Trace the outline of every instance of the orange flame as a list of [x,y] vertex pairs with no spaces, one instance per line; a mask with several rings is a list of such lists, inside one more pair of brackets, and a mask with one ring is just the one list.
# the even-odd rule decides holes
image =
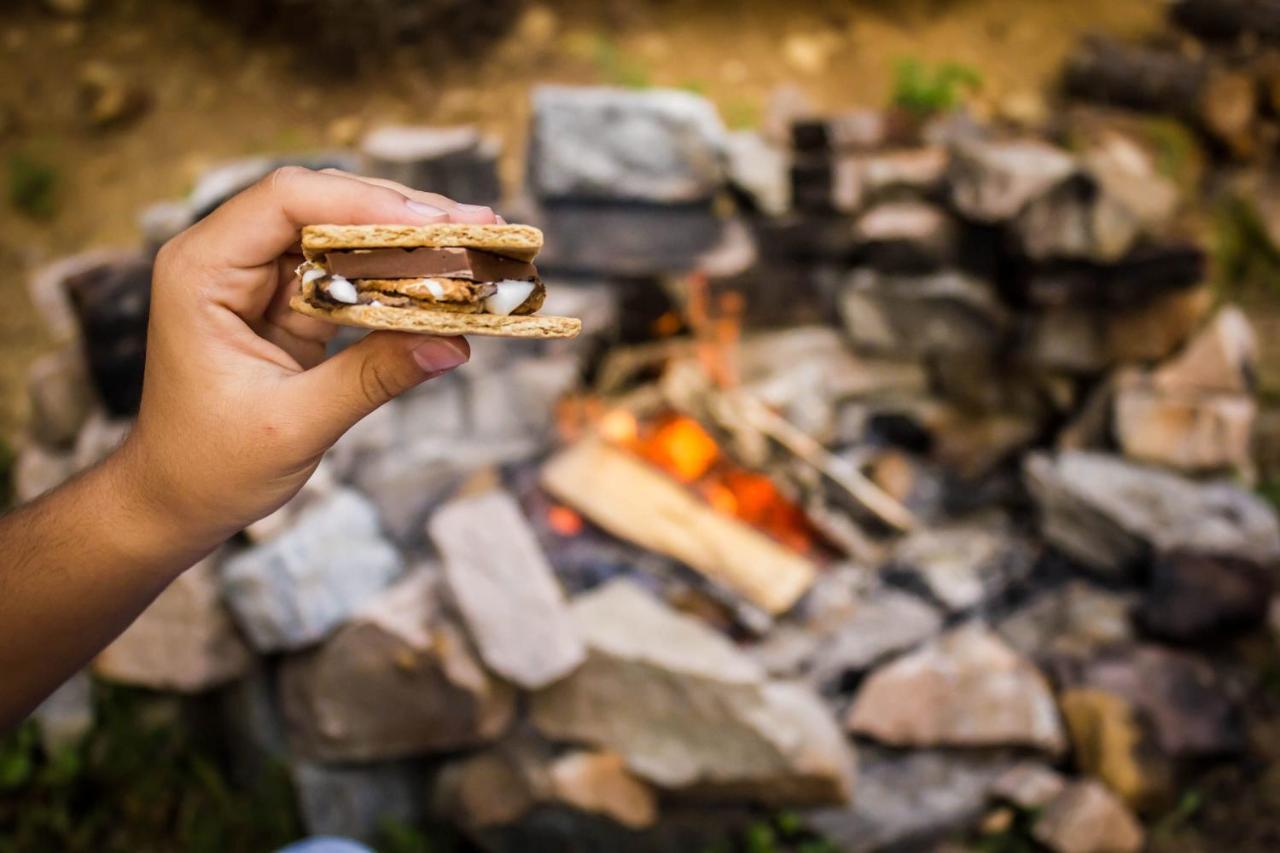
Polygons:
[[641,443],[638,449],[641,455],[669,473],[682,483],[691,483],[703,476],[719,458],[719,449],[713,438],[693,419],[686,417],[673,417],[661,423],[650,437]]
[[[615,443],[630,450],[662,470],[674,479],[691,487],[712,507],[720,512],[751,524],[782,543],[802,553],[811,551],[817,536],[802,511],[779,492],[769,477],[739,468],[726,458],[713,438],[695,419],[681,415],[669,415],[650,424],[640,425],[627,413],[627,429],[614,428],[605,436]],[[620,425],[623,420],[619,411],[617,421]],[[615,440],[614,435],[631,437]]]

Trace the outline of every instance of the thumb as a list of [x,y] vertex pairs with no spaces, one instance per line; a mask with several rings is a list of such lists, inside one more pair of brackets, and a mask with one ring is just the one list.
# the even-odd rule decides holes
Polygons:
[[420,383],[458,367],[470,358],[470,348],[465,338],[428,336],[385,331],[374,332],[313,368],[292,378],[290,394],[298,394],[295,410],[306,414],[301,418],[318,452],[331,445],[354,424],[377,408]]

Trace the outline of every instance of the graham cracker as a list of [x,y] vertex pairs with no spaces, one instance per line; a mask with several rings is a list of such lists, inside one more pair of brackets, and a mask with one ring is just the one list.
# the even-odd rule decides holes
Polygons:
[[303,228],[301,241],[305,256],[313,259],[328,251],[382,248],[467,248],[485,251],[531,263],[543,245],[543,234],[538,228],[526,225],[484,225],[453,223],[442,223],[419,226],[379,224],[369,225],[308,225]]

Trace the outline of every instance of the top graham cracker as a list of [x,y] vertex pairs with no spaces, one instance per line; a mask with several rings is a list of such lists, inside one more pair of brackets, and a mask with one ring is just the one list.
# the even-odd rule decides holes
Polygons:
[[307,257],[313,258],[328,251],[385,248],[464,248],[484,251],[528,262],[533,260],[543,245],[543,234],[538,228],[526,225],[441,223],[419,226],[381,224],[369,225],[307,225],[302,230],[302,247]]

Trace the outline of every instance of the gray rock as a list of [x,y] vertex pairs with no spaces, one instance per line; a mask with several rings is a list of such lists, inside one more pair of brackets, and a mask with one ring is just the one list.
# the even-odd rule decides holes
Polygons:
[[603,815],[622,827],[637,830],[653,825],[657,817],[656,793],[627,770],[621,756],[610,752],[575,750],[557,755],[554,746],[527,732],[518,732],[496,745],[445,767],[434,786],[432,801],[436,810],[471,831],[523,822],[535,808],[558,807],[578,813]]
[[27,441],[21,448],[14,463],[12,479],[15,498],[20,503],[29,502],[67,480],[75,472],[72,454],[50,449],[34,441]]
[[330,639],[316,649],[287,659],[281,673],[281,700],[292,744],[300,755],[323,761],[371,761],[460,749],[495,740],[508,726],[514,714],[514,691],[490,676],[480,666],[461,631],[440,615],[434,590],[436,580],[431,572],[417,571],[369,603]]
[[1170,180],[1158,172],[1150,157],[1138,144],[1117,134],[1107,134],[1083,154],[1083,169],[1079,174],[1054,186],[1050,191],[1032,200],[1015,220],[1013,229],[1029,258],[1074,258],[1106,263],[1121,259],[1142,236],[1163,232],[1177,207],[1177,189]]
[[75,342],[79,334],[78,325],[67,287],[68,282],[103,269],[130,264],[138,261],[137,253],[131,250],[97,249],[61,259],[33,271],[28,281],[28,292],[32,302],[55,343]]
[[164,244],[195,222],[194,212],[184,199],[155,202],[143,209],[138,216],[138,226],[149,249],[156,251]]
[[95,409],[87,418],[76,438],[72,456],[73,469],[77,472],[82,471],[96,464],[104,459],[122,444],[133,424],[132,420],[112,417],[100,409]]
[[557,355],[519,358],[502,369],[469,374],[464,387],[467,417],[466,432],[470,435],[512,440],[522,437],[535,440],[548,438],[554,425],[555,402],[578,383],[580,368],[577,357],[570,353]]
[[1024,477],[1039,508],[1042,533],[1048,541],[1073,558],[1107,574],[1125,574],[1153,552],[1160,553],[1180,549],[1216,553],[1266,564],[1280,556],[1280,529],[1274,512],[1262,499],[1228,482],[1195,482],[1164,471],[1127,462],[1115,456],[1087,451],[1063,451],[1055,455],[1033,454],[1024,462]]
[[425,810],[423,796],[426,774],[422,768],[411,762],[400,762],[361,766],[329,766],[300,760],[292,765],[291,774],[304,827],[309,835],[339,837],[371,844],[379,840],[379,834],[387,823],[413,825],[421,819]]
[[94,672],[102,679],[156,689],[188,693],[201,692],[238,678],[247,672],[252,662],[251,654],[235,627],[220,598],[217,571],[219,558],[216,554],[198,563],[175,579],[94,661]]
[[861,751],[857,794],[851,808],[818,810],[806,818],[807,825],[842,851],[911,850],[935,849],[931,844],[973,826],[982,818],[990,786],[1016,762],[1006,755],[963,751],[919,750],[898,752],[869,747]]
[[197,177],[194,187],[185,200],[195,219],[202,218],[233,196],[260,180],[276,168],[292,165],[318,170],[331,167],[359,173],[359,160],[353,153],[345,151],[288,154],[279,156],[253,156],[220,163],[205,170]]
[[1076,172],[1076,163],[1067,153],[1049,144],[1033,139],[1000,141],[970,138],[953,142],[949,180],[952,202],[963,215],[981,222],[999,222],[1009,220],[1021,212],[1028,203],[1046,193]]
[[257,650],[264,652],[301,648],[319,641],[395,579],[403,569],[402,557],[380,534],[376,509],[355,491],[341,489],[302,512],[290,531],[230,558],[222,567],[223,592],[237,620]]
[[857,605],[849,618],[820,643],[809,666],[810,677],[818,684],[827,687],[838,684],[845,675],[863,672],[888,656],[912,648],[938,633],[943,627],[942,614],[936,609],[912,595],[888,589],[873,594]]
[[507,438],[439,435],[432,430],[424,430],[423,434],[407,439],[406,443],[375,455],[355,471],[354,481],[375,505],[389,536],[401,546],[414,547],[423,543],[426,519],[456,488],[469,474],[481,469],[531,457],[538,452],[541,443],[534,436],[524,435]]
[[710,202],[671,205],[632,201],[610,202],[562,200],[544,204],[536,213],[536,222],[546,234],[546,243],[538,258],[539,270],[546,273],[618,277],[643,277],[689,272],[722,241],[726,227]]
[[928,272],[948,265],[957,257],[960,237],[956,222],[937,206],[918,201],[890,201],[875,205],[860,216],[854,224],[854,234],[859,242],[863,258],[867,264],[879,270],[895,272]]
[[1057,755],[1065,749],[1066,742],[1052,692],[1043,675],[984,626],[972,623],[954,630],[916,651],[896,659],[873,671],[860,688],[845,720],[850,731],[890,745],[904,747],[958,746],[963,747],[1027,746]]
[[92,698],[92,682],[87,671],[82,670],[71,677],[46,698],[30,715],[38,724],[40,740],[45,753],[50,756],[56,756],[66,750],[73,749],[81,743],[92,727],[94,720],[94,712]]
[[32,364],[27,373],[27,387],[31,408],[30,431],[44,443],[59,447],[67,447],[72,443],[94,407],[95,397],[89,376],[78,348],[71,346],[64,347],[39,358]]
[[1060,657],[1088,658],[1100,649],[1125,643],[1135,636],[1130,619],[1136,596],[1105,590],[1082,581],[1072,581],[1057,589],[1045,592],[998,622],[997,631],[1019,653],[1036,660]]
[[433,516],[429,525],[430,536],[442,556],[446,584],[484,663],[495,673],[526,689],[539,689],[565,676],[585,660],[585,650],[566,605],[562,591],[534,533],[514,499],[508,493],[496,490],[452,501]]
[[943,146],[927,146],[918,148],[897,149],[868,154],[859,158],[859,170],[864,191],[869,199],[920,199],[932,197],[942,188],[949,161],[948,153]]
[[1008,310],[999,302],[990,283],[953,271],[917,276],[897,276],[861,269],[854,273],[841,294],[839,310],[855,347],[886,356],[911,357],[989,351],[999,346],[1010,321]]
[[761,134],[753,131],[735,131],[727,135],[725,142],[729,183],[748,198],[758,211],[775,216],[784,214],[790,206],[790,187],[788,179],[787,155],[784,150],[773,145]]
[[1072,783],[1048,804],[1032,829],[1035,839],[1057,853],[1136,853],[1145,847],[1145,832],[1137,819],[1120,800],[1103,785],[1091,778]]
[[1234,470],[1247,477],[1253,473],[1251,438],[1258,406],[1252,397],[1258,361],[1258,344],[1248,320],[1239,309],[1231,305],[1223,309],[1175,356],[1151,372],[1127,371],[1117,378],[1113,412],[1115,439],[1126,456],[1190,472]]
[[1009,585],[1030,571],[1032,561],[1027,549],[999,524],[973,523],[953,523],[941,526],[918,528],[901,541],[894,550],[891,568],[896,572],[904,572],[918,579],[934,598],[952,612],[969,610],[990,601],[1005,591]]
[[1113,396],[1112,418],[1115,440],[1122,452],[1132,459],[1191,473],[1239,471],[1247,477],[1252,473],[1251,447],[1257,404],[1253,398],[1245,394],[1193,393],[1159,390],[1148,377],[1132,373],[1123,373]]
[[1178,642],[1200,642],[1214,640],[1224,634],[1245,630],[1258,626],[1266,619],[1269,601],[1275,586],[1273,568],[1234,558],[1174,551],[1157,559],[1152,566],[1150,579],[1139,614],[1140,623],[1149,635]]
[[693,202],[711,198],[723,181],[721,158],[726,133],[714,107],[708,100],[684,91],[662,89],[630,90],[599,87],[539,86],[533,93],[533,123],[529,157],[529,177],[534,194],[543,199],[624,200],[670,203]]
[[1038,809],[1050,802],[1062,792],[1067,784],[1067,780],[1059,773],[1045,764],[1028,761],[1017,764],[1001,775],[992,786],[991,793],[995,796],[1013,803],[1023,809]]
[[492,204],[502,196],[498,168],[501,146],[499,139],[482,135],[476,128],[469,126],[443,127],[385,126],[369,132],[360,143],[363,173],[396,181],[412,188],[436,192],[465,203]]
[[1073,680],[1082,685],[1119,696],[1133,707],[1159,753],[1178,759],[1199,759],[1238,753],[1246,747],[1245,734],[1237,705],[1224,679],[1210,662],[1198,656],[1153,645],[1143,645],[1110,651],[1095,658]]
[[632,773],[670,791],[705,796],[748,797],[775,804],[843,802],[852,788],[852,753],[819,698],[797,685],[766,681],[762,669],[720,635],[694,619],[675,613],[629,582],[619,580],[573,601],[573,613],[590,652],[587,661],[573,675],[534,695],[531,711],[534,725],[547,737],[595,744],[621,753]]
[[259,544],[275,538],[291,529],[298,516],[309,507],[333,495],[339,488],[330,456],[326,455],[300,490],[286,503],[270,514],[248,525],[242,532],[251,543]]

